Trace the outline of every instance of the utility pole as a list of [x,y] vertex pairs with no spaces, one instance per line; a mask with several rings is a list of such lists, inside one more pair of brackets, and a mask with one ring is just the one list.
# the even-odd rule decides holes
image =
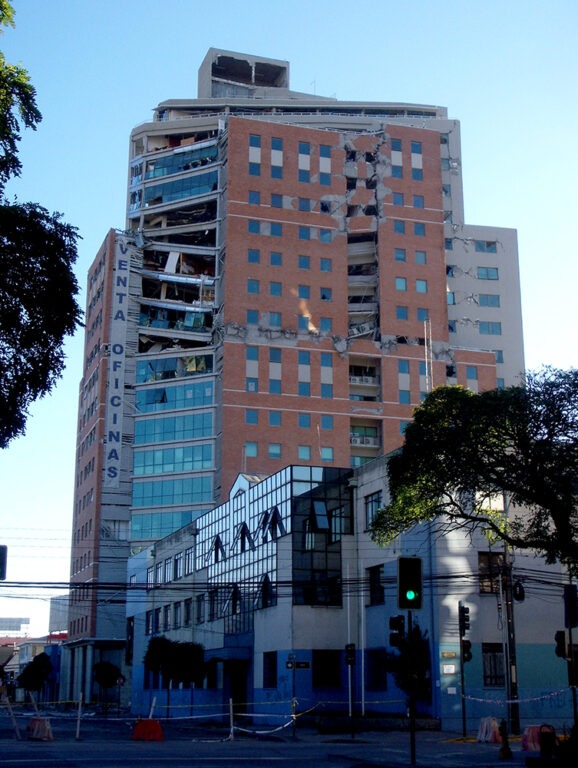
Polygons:
[[509,557],[509,550],[505,544],[504,562],[505,570],[505,596],[507,643],[507,670],[506,679],[508,684],[507,695],[510,732],[515,735],[520,733],[520,722],[518,692],[516,646],[513,604],[512,566]]

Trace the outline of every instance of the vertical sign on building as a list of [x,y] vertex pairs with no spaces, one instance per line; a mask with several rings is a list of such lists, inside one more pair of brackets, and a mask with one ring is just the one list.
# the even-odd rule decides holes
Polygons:
[[119,488],[121,465],[124,399],[125,363],[128,311],[130,268],[129,246],[126,239],[117,234],[115,240],[112,299],[111,304],[110,345],[108,362],[105,445],[105,472],[104,485],[109,488]]

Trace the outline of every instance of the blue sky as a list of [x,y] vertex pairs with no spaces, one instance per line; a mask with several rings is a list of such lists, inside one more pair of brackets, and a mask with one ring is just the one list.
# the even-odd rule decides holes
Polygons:
[[[549,364],[564,368],[578,366],[575,305],[578,280],[578,256],[575,245],[578,101],[575,92],[578,69],[578,4],[573,0],[449,0],[445,2],[385,0],[366,6],[340,0],[329,3],[222,0],[218,3],[179,0],[14,0],[16,28],[0,35],[0,47],[9,62],[22,62],[30,74],[44,118],[37,131],[25,133],[21,150],[23,176],[9,186],[7,194],[42,204],[79,228],[81,236],[77,274],[83,286],[87,269],[110,227],[123,228],[130,128],[148,119],[159,100],[196,97],[197,70],[209,46],[289,60],[292,89],[343,99],[413,102],[447,106],[450,117],[461,121],[466,222],[518,229],[527,368]],[[26,434],[0,454],[0,542],[9,545],[9,581],[67,581],[72,508],[78,383],[82,369],[82,339],[80,333],[67,346],[67,372],[52,395],[34,406]],[[0,586],[0,616],[30,616],[33,636],[47,630],[47,591],[34,589],[27,594]]]

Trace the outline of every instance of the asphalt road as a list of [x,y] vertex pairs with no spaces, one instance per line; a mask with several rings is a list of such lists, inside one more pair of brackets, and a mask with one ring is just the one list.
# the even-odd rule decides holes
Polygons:
[[[54,738],[51,742],[25,738],[26,722],[20,722],[23,738],[17,740],[6,717],[0,714],[0,757],[2,768],[143,768],[183,767],[206,768],[217,766],[268,768],[400,768],[411,765],[409,733],[400,731],[334,736],[320,734],[313,729],[297,730],[294,737],[290,728],[275,734],[258,736],[244,733],[235,734],[231,741],[225,729],[205,730],[188,728],[177,723],[162,724],[164,740],[157,742],[136,741],[131,738],[134,731],[134,721],[125,720],[81,722],[80,738],[76,740],[76,722],[72,719],[49,718]],[[493,768],[504,763],[499,757],[499,746],[461,739],[446,733],[418,731],[416,738],[416,765],[429,768]],[[513,757],[505,765],[524,766],[526,754],[521,751],[519,742],[512,742]]]

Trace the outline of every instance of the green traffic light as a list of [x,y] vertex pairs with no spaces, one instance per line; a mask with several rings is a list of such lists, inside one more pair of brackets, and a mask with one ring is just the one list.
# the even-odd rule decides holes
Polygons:
[[417,597],[417,593],[413,590],[410,589],[406,591],[406,599],[409,601],[414,601]]

